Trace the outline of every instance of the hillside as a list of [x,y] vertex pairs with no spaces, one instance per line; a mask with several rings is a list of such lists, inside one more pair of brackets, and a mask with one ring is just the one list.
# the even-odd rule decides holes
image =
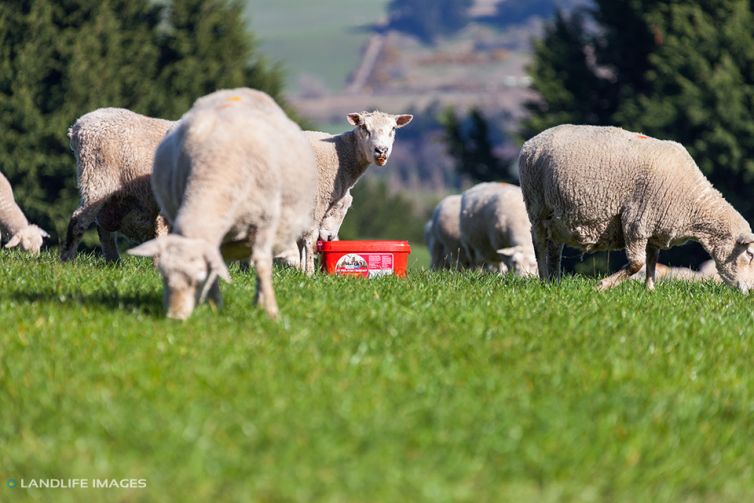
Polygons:
[[[517,148],[509,138],[523,112],[522,104],[533,96],[526,71],[531,52],[531,41],[541,33],[543,25],[541,13],[553,8],[553,0],[540,0],[530,5],[520,0],[509,0],[512,13],[522,18],[513,23],[496,17],[495,0],[478,0],[471,9],[472,21],[464,30],[428,46],[409,34],[391,29],[387,19],[387,0],[326,0],[315,3],[297,0],[282,3],[271,0],[247,0],[249,21],[265,52],[271,59],[282,63],[288,75],[288,99],[301,114],[323,130],[338,132],[347,128],[343,117],[350,112],[376,108],[394,113],[411,112],[422,117],[399,135],[390,169],[370,172],[368,176],[385,177],[393,188],[428,189],[440,193],[460,185],[443,143],[443,130],[437,116],[448,108],[464,113],[472,108],[479,108],[493,121],[501,152]],[[560,0],[559,5],[570,8],[583,4],[586,0]]]

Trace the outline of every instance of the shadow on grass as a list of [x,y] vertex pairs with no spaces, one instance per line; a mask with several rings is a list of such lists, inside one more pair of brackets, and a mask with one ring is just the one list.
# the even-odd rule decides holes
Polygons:
[[120,310],[130,312],[137,312],[153,318],[164,318],[161,294],[134,294],[120,295],[97,292],[89,294],[84,294],[77,292],[69,292],[61,293],[49,291],[17,291],[7,291],[0,295],[0,299],[8,298],[14,301],[32,304],[39,303],[50,303],[64,305],[79,304],[85,306],[98,306],[112,310]]

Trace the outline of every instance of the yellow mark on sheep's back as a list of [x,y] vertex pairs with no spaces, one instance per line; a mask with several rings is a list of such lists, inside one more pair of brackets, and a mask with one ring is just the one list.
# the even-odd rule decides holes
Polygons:
[[241,101],[242,98],[239,96],[231,96],[226,99],[226,101],[238,102]]

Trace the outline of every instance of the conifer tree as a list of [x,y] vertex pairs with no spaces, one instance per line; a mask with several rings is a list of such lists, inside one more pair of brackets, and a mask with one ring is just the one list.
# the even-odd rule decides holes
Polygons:
[[11,180],[18,201],[31,220],[52,231],[62,232],[78,198],[75,182],[75,161],[69,149],[66,131],[76,118],[93,109],[106,106],[123,107],[148,115],[176,119],[200,96],[218,88],[244,85],[261,89],[280,99],[282,80],[280,74],[260,57],[246,31],[239,4],[218,0],[176,0],[172,3],[143,0],[28,0],[15,2],[0,2],[0,170]]

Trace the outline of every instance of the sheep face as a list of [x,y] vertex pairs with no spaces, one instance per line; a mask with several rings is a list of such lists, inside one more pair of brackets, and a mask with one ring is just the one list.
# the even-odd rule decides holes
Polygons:
[[163,277],[164,285],[163,301],[169,318],[184,320],[190,316],[195,306],[203,302],[213,284],[218,277],[230,282],[230,277],[226,266],[218,250],[202,240],[186,238],[178,235],[168,235],[147,242],[127,252],[132,255],[155,257],[159,258],[159,269]]
[[20,245],[26,251],[35,256],[39,254],[44,238],[49,236],[49,234],[37,226],[32,224],[25,227],[16,233],[8,242],[5,246],[7,248],[12,248]]
[[538,269],[535,255],[520,246],[513,247],[497,250],[498,255],[502,258],[503,263],[507,266],[508,270],[517,275],[522,276],[533,276],[538,274]]
[[730,286],[737,289],[746,294],[752,289],[754,289],[754,234],[750,233],[746,233],[740,235],[737,239],[732,252],[724,262],[717,264],[718,271],[721,278]]
[[380,166],[385,166],[391,153],[396,129],[404,126],[411,122],[413,116],[408,114],[393,115],[376,111],[372,112],[351,113],[347,115],[348,122],[356,127],[354,131],[358,140],[358,147],[363,157]]

